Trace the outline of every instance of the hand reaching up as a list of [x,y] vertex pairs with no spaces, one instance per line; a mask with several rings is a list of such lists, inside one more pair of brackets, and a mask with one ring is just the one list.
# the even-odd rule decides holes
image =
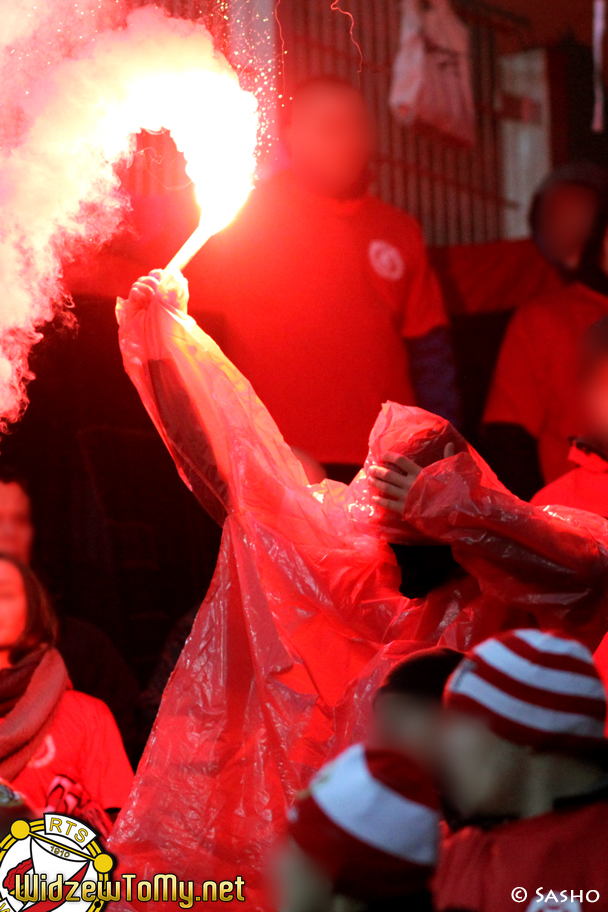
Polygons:
[[[369,480],[378,493],[373,496],[373,501],[380,506],[397,513],[401,516],[404,514],[408,495],[416,479],[422,470],[417,464],[404,455],[388,452],[383,454],[378,465],[373,465],[369,471]],[[444,459],[454,455],[454,447],[452,443],[448,443],[444,449]]]
[[132,285],[127,303],[133,309],[147,309],[156,293],[160,291],[165,307],[179,312],[183,315],[187,315],[189,298],[187,281],[178,271],[172,272],[165,270],[155,269],[146,276],[141,277]]
[[149,275],[141,277],[134,283],[130,291],[128,299],[129,303],[143,308],[148,307],[152,299],[158,288],[162,274],[162,269],[157,269],[152,271]]

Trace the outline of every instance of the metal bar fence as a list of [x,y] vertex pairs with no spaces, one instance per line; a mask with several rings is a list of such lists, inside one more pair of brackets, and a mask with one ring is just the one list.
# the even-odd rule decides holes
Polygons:
[[[381,198],[414,214],[420,221],[429,245],[477,243],[501,238],[504,211],[510,204],[502,194],[502,167],[497,106],[498,36],[503,31],[517,34],[526,30],[526,21],[481,0],[453,0],[453,6],[469,27],[473,84],[477,115],[477,142],[471,150],[399,125],[389,110],[388,101],[393,62],[398,46],[400,18],[399,0],[343,0],[338,4],[323,0],[163,0],[170,15],[202,19],[213,34],[219,48],[228,54],[248,88],[263,85],[266,104],[284,90],[288,97],[299,82],[316,75],[335,75],[359,85],[374,115],[378,128],[378,151],[374,165],[375,191]],[[183,164],[167,136],[145,136],[139,142],[147,151],[132,166],[130,180],[139,193],[157,193],[183,180]],[[242,28],[245,13],[249,18],[253,64],[244,69],[237,55],[231,58],[231,29]],[[275,76],[269,80],[266,69],[276,68]],[[146,0],[130,0],[133,6],[145,5]]]

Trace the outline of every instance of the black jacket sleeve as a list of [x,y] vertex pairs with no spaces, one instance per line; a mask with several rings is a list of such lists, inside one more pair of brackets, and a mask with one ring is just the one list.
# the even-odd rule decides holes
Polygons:
[[545,484],[540,467],[537,441],[526,429],[516,423],[487,423],[483,429],[480,449],[484,457],[503,484],[514,494],[527,502]]
[[455,362],[450,331],[447,327],[437,327],[423,336],[405,340],[408,352],[410,374],[416,397],[417,405],[448,420],[456,427],[460,427],[461,417],[460,395],[457,387]]

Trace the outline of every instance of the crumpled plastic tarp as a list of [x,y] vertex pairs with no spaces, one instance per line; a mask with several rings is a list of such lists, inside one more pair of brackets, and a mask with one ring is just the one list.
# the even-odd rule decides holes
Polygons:
[[[349,487],[330,481],[309,487],[302,469],[248,382],[178,304],[185,301],[186,285],[168,277],[147,310],[119,300],[120,342],[125,366],[185,480],[203,505],[225,528],[215,577],[166,691],[128,803],[120,816],[109,843],[122,869],[147,879],[162,871],[196,882],[244,877],[247,910],[269,908],[262,889],[266,852],[283,826],[286,806],[326,760],[365,735],[372,694],[392,665],[413,650],[440,642],[462,649],[505,626],[524,623],[573,630],[594,649],[607,626],[608,528],[602,519],[574,511],[532,508],[506,491],[481,459],[445,421],[418,409],[386,403],[372,431],[367,465],[387,449],[407,454],[425,467],[411,490],[403,522],[373,505],[364,469]],[[409,600],[399,595],[399,569],[387,541],[449,543],[457,560],[471,575],[435,590],[425,599]],[[442,459],[446,441],[454,443],[455,455]]]

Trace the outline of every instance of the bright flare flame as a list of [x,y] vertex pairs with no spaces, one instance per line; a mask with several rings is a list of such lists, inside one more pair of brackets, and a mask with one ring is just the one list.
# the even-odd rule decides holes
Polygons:
[[210,236],[225,227],[234,217],[252,188],[257,130],[257,102],[253,95],[241,89],[234,73],[226,65],[218,72],[202,68],[170,73],[164,72],[147,74],[125,86],[125,97],[119,106],[110,110],[100,129],[104,138],[104,155],[111,161],[121,156],[129,136],[141,128],[153,132],[166,128],[186,160],[186,172],[193,182],[201,212],[201,223],[194,236],[185,246],[189,255],[180,259],[174,257],[173,265],[181,268]]
[[169,267],[182,268],[210,236],[222,229],[232,220],[252,189],[258,123],[257,102],[254,96],[240,88],[237,77],[224,59],[214,54],[212,70],[204,66],[148,73],[134,78],[124,86],[125,94],[120,104],[110,110],[100,126],[104,141],[104,156],[111,161],[120,157],[130,136],[141,128],[153,132],[166,128],[186,160],[186,172],[193,182],[201,214],[199,228],[174,258]]
[[[12,127],[16,114],[10,106],[0,104],[0,134],[14,137],[14,146],[0,153],[0,431],[19,417],[27,401],[24,379],[28,377],[28,350],[40,338],[39,329],[63,305],[62,260],[81,254],[82,245],[100,245],[110,239],[122,223],[126,201],[114,165],[134,152],[137,131],[167,129],[186,159],[201,208],[201,227],[190,247],[191,251],[231,220],[251,189],[257,128],[256,100],[239,87],[236,75],[221,54],[215,52],[210,35],[201,23],[169,17],[162,11],[148,5],[130,13],[125,27],[98,33],[87,43],[84,30],[77,33],[82,40],[63,60],[50,56],[47,67],[33,73],[26,92],[13,93],[23,107],[17,118],[19,130]],[[0,75],[11,87],[19,75],[24,61],[0,54]],[[57,34],[65,24],[60,17],[44,29],[43,56],[51,24]],[[63,16],[65,3],[48,4]],[[0,102],[5,87],[0,79]]]

